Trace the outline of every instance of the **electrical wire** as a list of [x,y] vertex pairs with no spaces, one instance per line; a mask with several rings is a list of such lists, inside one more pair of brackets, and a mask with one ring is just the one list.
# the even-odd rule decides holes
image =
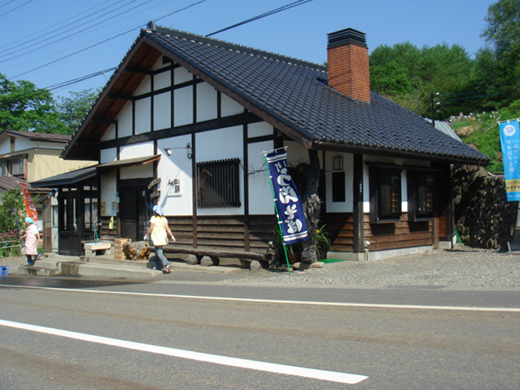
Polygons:
[[[225,28],[206,35],[208,37],[246,24],[304,4],[311,2],[312,0],[299,0],[248,19]],[[83,52],[129,33],[146,24],[140,24],[140,25],[115,36],[102,41],[50,62],[24,72],[12,77],[14,79],[42,68],[46,67],[62,60]],[[69,86],[106,73],[112,71],[117,68],[110,68],[105,70],[95,72],[85,76],[81,76],[75,79],[56,84],[46,89],[50,90],[54,90]],[[155,19],[157,21],[168,17],[203,3],[208,0],[200,0],[190,4],[185,7],[181,8]]]
[[0,17],[4,16],[16,10],[33,1],[34,0],[28,0],[28,1],[8,11],[2,14],[0,14]]
[[[19,77],[48,66],[75,55],[88,50],[112,40],[129,33],[134,31],[139,28],[146,26],[147,22],[146,23],[142,23],[128,30],[110,38],[104,40],[92,45],[69,54],[47,63],[11,77],[13,79],[19,78]],[[157,19],[158,20],[165,18],[172,15],[183,11],[187,9],[207,1],[208,0],[200,0],[189,5],[176,10],[166,15],[164,15]]]
[[[29,43],[34,43],[28,47],[38,44],[43,41],[47,40],[48,35],[59,32],[79,22],[83,22],[87,19],[120,3],[126,0],[119,0],[114,3],[110,4],[99,10],[88,13],[98,7],[93,7],[77,14],[53,25],[43,29],[35,33],[13,42],[9,45],[4,46],[2,50],[0,50],[0,54],[4,55],[16,54],[17,50],[23,50]],[[11,50],[16,50],[13,52],[8,52]]]
[[228,30],[247,24],[252,22],[275,14],[307,3],[314,0],[297,0],[297,1],[285,5],[281,7],[275,9],[256,16],[235,24],[231,26],[227,27],[206,35],[206,38]]
[[[62,35],[64,34],[58,33],[51,38],[58,37],[62,37],[58,39],[43,45],[36,43],[30,46],[38,45],[38,48],[35,50],[27,51],[12,57],[0,60],[0,64],[20,57],[24,55],[29,54],[60,42],[70,39],[95,27],[107,22],[111,22],[114,20],[107,15],[113,12],[119,12],[118,16],[120,16],[136,9],[142,6],[146,3],[150,2],[153,0],[148,0],[144,2],[122,12],[118,9],[109,12],[102,16],[108,16],[103,20],[99,21],[99,22],[92,26],[86,27],[81,30],[77,31],[73,33],[70,33],[65,36]],[[132,2],[138,1],[137,0],[133,0]]]

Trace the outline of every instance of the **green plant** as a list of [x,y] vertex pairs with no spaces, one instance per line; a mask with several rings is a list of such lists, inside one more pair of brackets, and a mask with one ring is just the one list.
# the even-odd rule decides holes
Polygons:
[[330,248],[331,246],[331,242],[329,238],[328,226],[327,225],[323,225],[317,229],[316,234],[316,243],[317,253],[318,255],[322,255],[326,253]]

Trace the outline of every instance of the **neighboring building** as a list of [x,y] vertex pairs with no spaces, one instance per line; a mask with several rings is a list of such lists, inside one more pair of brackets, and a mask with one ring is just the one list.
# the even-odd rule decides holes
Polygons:
[[[80,167],[94,164],[90,161],[65,161],[60,156],[71,135],[53,134],[8,130],[3,130],[0,134],[0,192],[18,187],[18,182],[27,183],[36,181],[69,171],[78,169]],[[34,200],[38,213],[38,225],[44,236],[44,250],[58,249],[57,234],[57,200],[50,195],[54,187],[48,188],[44,186],[34,187],[29,185],[29,191]],[[49,221],[44,232],[43,222],[47,219]]]
[[[82,253],[81,241],[93,239],[94,216],[100,215],[102,239],[122,237],[140,240],[148,226],[152,204],[157,203],[163,207],[179,245],[184,247],[264,252],[273,235],[275,220],[272,197],[261,152],[287,146],[289,163],[296,174],[310,162],[308,150],[318,150],[322,176],[319,191],[322,201],[322,223],[328,225],[332,243],[329,258],[342,259],[375,258],[427,250],[438,245],[451,245],[452,225],[450,190],[450,163],[485,164],[490,160],[486,156],[435,129],[420,117],[370,91],[368,51],[363,33],[350,29],[329,34],[328,67],[188,33],[156,26],[153,22],[140,35],[63,151],[63,159],[95,160],[99,165],[34,183],[60,188],[60,253]],[[305,180],[305,175],[293,176],[298,185]]]

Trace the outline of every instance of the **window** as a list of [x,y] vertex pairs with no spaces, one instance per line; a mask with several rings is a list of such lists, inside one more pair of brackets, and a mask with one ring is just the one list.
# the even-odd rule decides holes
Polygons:
[[11,173],[13,176],[17,176],[24,175],[24,159],[22,158],[17,158],[10,161],[11,163]]
[[197,172],[198,204],[198,208],[217,208],[240,207],[239,174],[239,159],[223,160],[199,163],[197,165]]
[[24,177],[25,173],[25,156],[23,156],[1,161],[0,164],[0,176],[19,176]]
[[332,172],[332,202],[343,202],[346,200],[345,183],[345,172]]
[[408,202],[409,204],[408,217],[410,221],[418,221],[433,218],[435,207],[434,199],[435,175],[433,172],[423,171],[410,171],[408,174]]
[[379,223],[396,222],[400,220],[401,214],[401,169],[395,168],[373,166],[370,170],[370,223]]

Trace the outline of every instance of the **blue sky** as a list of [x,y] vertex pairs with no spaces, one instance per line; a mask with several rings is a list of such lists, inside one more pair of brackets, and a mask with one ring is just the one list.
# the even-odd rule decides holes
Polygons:
[[[140,28],[145,27],[148,21],[157,20],[157,24],[198,34],[205,35],[290,3],[296,0],[50,0],[0,0],[0,23],[3,31],[0,35],[0,72],[12,81],[29,80],[43,89],[118,65],[138,35]],[[497,0],[365,0],[361,1],[341,0],[313,0],[299,6],[213,36],[220,39],[321,64],[326,61],[327,33],[351,27],[366,33],[369,51],[379,46],[408,42],[420,47],[444,43],[462,45],[471,56],[486,44],[480,36],[484,28],[487,8]],[[55,96],[67,96],[68,92],[104,86],[110,75],[102,75],[54,91]],[[183,11],[168,15],[195,3],[199,3]]]

